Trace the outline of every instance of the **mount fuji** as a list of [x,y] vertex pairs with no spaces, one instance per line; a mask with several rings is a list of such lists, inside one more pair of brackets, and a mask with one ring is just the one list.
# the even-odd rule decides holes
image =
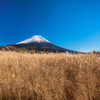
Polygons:
[[11,47],[19,49],[33,50],[46,51],[50,51],[57,52],[55,51],[62,52],[66,52],[77,53],[79,52],[75,51],[63,48],[55,45],[44,38],[42,36],[38,35],[34,35],[34,36],[30,38],[25,40],[12,45],[8,45],[6,46]]

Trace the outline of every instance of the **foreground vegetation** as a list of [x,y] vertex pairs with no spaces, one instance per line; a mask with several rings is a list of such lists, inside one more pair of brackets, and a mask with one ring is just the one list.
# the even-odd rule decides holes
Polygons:
[[91,54],[93,53],[87,54],[79,54],[59,53],[38,54],[20,53],[8,51],[0,51],[0,100],[100,100],[100,55],[98,54]]

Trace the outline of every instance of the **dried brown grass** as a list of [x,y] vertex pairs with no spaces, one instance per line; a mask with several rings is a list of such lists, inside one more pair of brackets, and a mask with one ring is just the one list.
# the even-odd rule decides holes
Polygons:
[[52,53],[46,54],[27,54],[29,53],[24,54],[13,52],[4,52],[0,51],[0,100],[100,100],[100,56],[95,54],[74,54],[62,53],[56,54]]

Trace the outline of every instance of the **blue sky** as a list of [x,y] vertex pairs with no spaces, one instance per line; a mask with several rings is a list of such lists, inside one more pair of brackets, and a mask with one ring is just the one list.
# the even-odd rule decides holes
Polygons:
[[100,45],[99,47],[100,41],[100,0],[0,0],[0,46],[2,46],[10,44],[14,44],[24,40],[33,36],[34,35],[40,35],[42,36],[51,42],[59,46],[69,49],[79,51],[85,51],[85,52],[94,50],[99,51],[100,51]]

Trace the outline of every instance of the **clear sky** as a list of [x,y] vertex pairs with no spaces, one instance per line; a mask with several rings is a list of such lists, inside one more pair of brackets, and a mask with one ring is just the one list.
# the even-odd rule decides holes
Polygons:
[[84,52],[95,50],[100,51],[100,0],[0,0],[0,46],[2,46],[10,44],[14,44],[24,40],[33,36],[34,35],[40,35],[48,40],[54,44],[68,49],[79,51],[86,51]]

